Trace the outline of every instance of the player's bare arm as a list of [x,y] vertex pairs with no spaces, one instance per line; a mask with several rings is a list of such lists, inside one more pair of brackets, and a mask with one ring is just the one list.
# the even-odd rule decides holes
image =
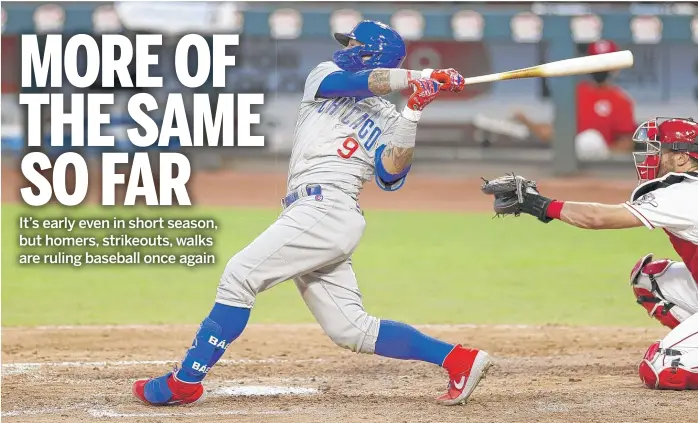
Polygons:
[[374,94],[378,96],[386,95],[392,92],[390,84],[390,69],[378,69],[371,71],[368,80],[368,87],[370,91]]
[[546,223],[556,218],[566,223],[579,228],[596,230],[607,229],[619,229],[639,227],[643,226],[642,222],[624,206],[620,204],[616,205],[586,202],[564,202],[549,199],[540,195],[534,182],[513,175],[486,182],[483,186],[484,193],[491,193],[495,195],[495,211],[499,214],[514,214],[523,213],[530,214]]
[[455,69],[433,69],[415,70],[378,68],[371,70],[349,71],[344,70],[338,71],[326,76],[319,87],[317,95],[318,98],[353,97],[363,98],[375,96],[382,96],[409,89],[411,81],[425,78],[434,80],[441,84],[441,91],[461,92],[464,88],[464,79]]
[[381,160],[386,171],[392,174],[399,174],[411,164],[415,147],[402,148],[391,145],[387,145],[383,152]]
[[[655,201],[655,192],[687,179],[695,180],[698,175],[698,124],[691,119],[668,119],[658,124],[657,119],[643,123],[636,131],[632,138],[634,142],[639,143],[645,147],[645,151],[633,152],[637,171],[641,184],[633,193],[629,202],[621,205],[611,205],[595,203],[582,203],[559,201],[545,197],[539,193],[537,184],[521,176],[513,175],[506,175],[484,183],[481,189],[485,194],[494,195],[494,209],[497,214],[510,215],[530,214],[545,223],[557,219],[574,226],[586,229],[619,229],[643,226],[654,227],[666,227],[670,224],[677,228],[693,225],[691,220],[681,216],[670,209],[660,212],[659,205],[663,203]],[[644,203],[651,204],[651,208],[642,208]]]
[[552,141],[553,137],[553,126],[548,123],[543,123],[535,122],[531,120],[522,112],[516,112],[513,117],[514,120],[526,126],[533,135],[544,143],[548,144]]
[[383,69],[375,69],[369,79],[369,85],[373,80],[374,86],[370,89],[378,95],[375,90],[386,89],[386,80],[387,88],[391,91],[401,87],[405,84],[413,89],[394,131],[394,135],[380,155],[380,159],[377,165],[377,174],[385,182],[393,182],[405,176],[411,165],[415,144],[417,123],[420,119],[423,109],[438,96],[439,92],[447,90],[460,93],[464,87],[464,78],[454,69],[425,70],[420,72],[422,79],[412,79],[414,72],[400,69],[390,69],[390,73],[385,73]]
[[618,229],[638,227],[643,226],[642,222],[625,207],[622,205],[612,205],[596,203],[564,202],[561,208],[559,219],[564,222],[577,227],[585,229]]
[[401,180],[406,176],[410,169],[416,141],[417,122],[421,119],[421,114],[425,107],[437,97],[440,91],[440,84],[432,79],[417,79],[409,82],[413,92],[403,110],[400,117],[392,130],[391,135],[385,145],[376,151],[376,176],[383,183],[391,184]]
[[523,213],[532,215],[545,223],[557,219],[576,227],[584,229],[619,229],[640,227],[644,224],[623,205],[612,205],[599,203],[558,201],[543,196],[539,193],[536,183],[515,175],[508,175],[483,183],[482,191],[495,196],[494,208],[496,213],[506,215],[510,214],[517,215]]

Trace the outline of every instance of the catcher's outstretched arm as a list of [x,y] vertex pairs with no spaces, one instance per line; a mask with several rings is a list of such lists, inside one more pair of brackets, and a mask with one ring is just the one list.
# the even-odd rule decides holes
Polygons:
[[531,215],[546,223],[556,219],[577,227],[585,229],[620,229],[644,226],[640,218],[623,205],[612,205],[596,203],[566,202],[556,200],[540,195],[536,183],[518,175],[510,174],[491,180],[484,179],[482,189],[483,193],[494,196],[494,211],[499,215],[517,215],[524,213]]
[[[562,202],[554,201],[548,209],[548,217],[555,218],[574,226],[585,229],[617,229],[630,228],[644,226],[642,222],[622,205],[611,205],[596,203]],[[559,216],[556,216],[557,210],[561,206]]]

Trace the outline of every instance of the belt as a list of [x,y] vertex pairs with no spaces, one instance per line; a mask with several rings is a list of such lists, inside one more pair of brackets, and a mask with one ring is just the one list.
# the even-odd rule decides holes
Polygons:
[[[322,190],[320,185],[315,184],[313,185],[307,185],[298,189],[297,189],[289,194],[281,200],[282,207],[285,209],[295,202],[301,198],[309,196],[316,196],[316,199],[322,200]],[[321,198],[317,198],[318,196]]]

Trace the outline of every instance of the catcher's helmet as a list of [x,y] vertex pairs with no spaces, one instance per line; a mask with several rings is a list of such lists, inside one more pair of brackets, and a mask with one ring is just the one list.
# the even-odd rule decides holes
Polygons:
[[351,38],[364,44],[362,45],[340,50],[334,53],[333,60],[341,69],[348,71],[357,71],[366,69],[385,68],[399,68],[406,55],[406,47],[402,38],[394,29],[387,25],[376,21],[364,20],[356,25],[349,34],[335,33],[334,37],[342,46],[347,46]]
[[640,125],[633,136],[635,142],[642,143],[645,147],[644,151],[634,152],[633,154],[638,175],[641,181],[650,180],[657,177],[662,151],[683,152],[698,160],[698,124],[691,118],[655,118]]

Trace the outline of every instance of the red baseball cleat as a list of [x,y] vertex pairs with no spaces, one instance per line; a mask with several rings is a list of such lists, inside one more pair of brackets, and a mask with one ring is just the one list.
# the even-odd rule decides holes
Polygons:
[[460,345],[457,345],[449,354],[444,361],[443,367],[449,372],[449,382],[447,392],[436,399],[438,403],[445,405],[456,405],[465,403],[474,390],[477,386],[481,379],[485,378],[486,373],[493,364],[489,357],[489,353],[475,349],[471,349],[465,348]]
[[180,381],[175,377],[173,371],[163,376],[157,378],[137,380],[133,385],[132,390],[134,396],[144,403],[150,405],[182,405],[195,403],[204,399],[205,395],[205,390],[202,383],[189,383]]

